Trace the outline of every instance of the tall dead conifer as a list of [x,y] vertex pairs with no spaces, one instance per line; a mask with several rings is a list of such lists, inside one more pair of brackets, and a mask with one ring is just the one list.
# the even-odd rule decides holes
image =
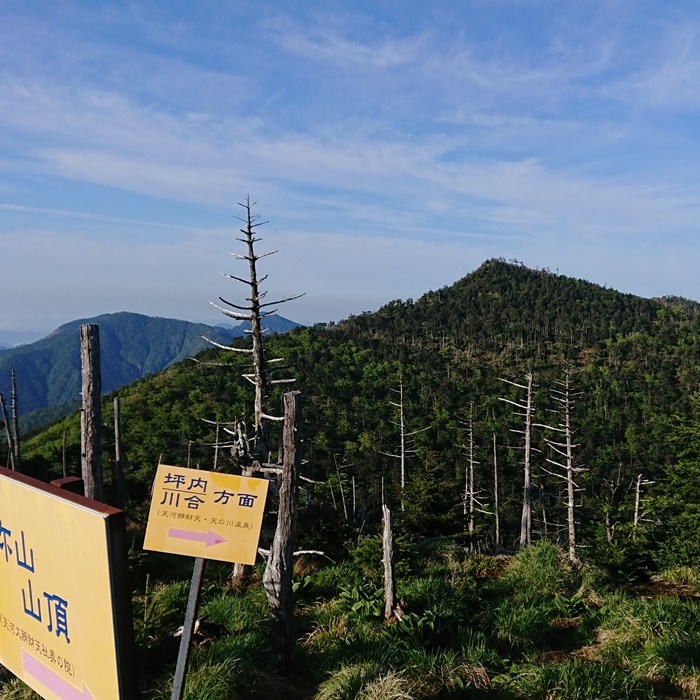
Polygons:
[[390,422],[399,428],[399,435],[400,441],[398,454],[384,452],[380,452],[380,454],[400,460],[401,509],[403,512],[405,506],[404,501],[404,494],[407,473],[406,462],[408,456],[416,453],[415,445],[410,438],[422,432],[425,432],[429,428],[424,428],[409,432],[406,428],[403,375],[400,376],[398,389],[391,388],[392,393],[398,394],[398,402],[393,401],[389,401],[390,405],[396,407],[399,411],[399,420]]
[[19,424],[19,417],[15,369],[11,368],[11,403],[13,427],[14,445],[14,456],[15,470],[21,471],[20,441]]
[[[234,431],[235,445],[232,454],[241,468],[243,475],[251,476],[257,471],[263,469],[268,455],[269,420],[283,420],[268,414],[266,404],[270,385],[294,382],[294,379],[272,379],[271,374],[275,367],[279,368],[280,359],[266,359],[264,347],[264,335],[268,329],[264,327],[264,319],[277,313],[277,306],[303,296],[303,294],[287,297],[271,302],[265,302],[267,292],[260,289],[260,285],[267,279],[267,275],[258,278],[258,261],[277,252],[273,251],[257,254],[254,245],[262,239],[256,236],[256,229],[265,224],[253,211],[254,204],[248,196],[244,202],[239,204],[244,210],[243,216],[237,218],[245,225],[239,229],[243,237],[236,238],[245,246],[245,255],[231,253],[235,258],[248,263],[248,278],[223,273],[225,277],[244,285],[247,289],[246,304],[236,304],[219,296],[219,301],[226,306],[209,302],[226,316],[237,321],[249,322],[251,327],[244,332],[251,337],[252,343],[250,349],[223,345],[206,338],[209,343],[224,350],[248,356],[252,363],[242,367],[246,370],[241,375],[254,386],[254,418],[251,435],[247,433],[245,422],[242,418]],[[251,566],[236,564],[234,568],[233,581],[240,580],[251,571]]]
[[533,397],[534,386],[532,373],[528,372],[525,376],[527,384],[523,385],[509,380],[498,378],[502,381],[527,392],[525,404],[501,397],[498,399],[514,406],[519,410],[516,414],[524,419],[524,431],[510,429],[516,433],[524,435],[524,456],[523,503],[521,519],[520,546],[522,547],[531,544],[532,528],[532,494],[531,471],[531,434],[534,414]]
[[255,387],[253,436],[240,434],[244,442],[239,448],[246,453],[242,461],[243,474],[250,475],[264,464],[267,457],[269,420],[281,420],[266,413],[267,388],[272,384],[293,382],[293,379],[270,379],[272,368],[280,359],[268,360],[265,355],[263,338],[268,329],[263,327],[264,319],[277,313],[277,306],[303,296],[302,294],[284,298],[271,302],[264,302],[267,292],[260,290],[260,285],[267,279],[267,275],[258,278],[258,261],[279,251],[273,251],[257,254],[254,245],[261,240],[255,233],[256,229],[269,222],[259,221],[260,216],[252,213],[255,203],[251,203],[249,196],[244,203],[238,203],[244,210],[244,215],[238,218],[245,225],[240,230],[244,237],[236,239],[245,245],[246,255],[232,254],[236,259],[248,262],[248,279],[224,273],[225,277],[245,285],[248,289],[247,304],[239,305],[220,297],[218,298],[228,309],[213,302],[209,302],[226,316],[238,321],[249,322],[252,327],[244,332],[252,338],[251,348],[243,348],[221,345],[207,338],[208,342],[222,349],[249,356],[252,361],[252,365],[246,365],[247,371],[241,375]]
[[[563,470],[564,474],[555,473],[543,468],[546,474],[565,480],[567,491],[567,519],[568,541],[568,554],[570,561],[575,561],[576,557],[575,498],[575,492],[579,489],[574,479],[576,474],[586,471],[583,467],[574,467],[573,450],[580,445],[573,443],[574,432],[572,425],[571,414],[574,404],[574,399],[582,395],[581,392],[576,393],[572,392],[571,383],[572,368],[568,366],[564,370],[564,380],[555,382],[558,388],[551,390],[552,398],[557,407],[554,411],[559,417],[559,423],[555,426],[543,425],[539,426],[559,434],[564,441],[545,438],[545,442],[557,459],[547,458],[545,462]],[[563,458],[564,462],[558,461]]]

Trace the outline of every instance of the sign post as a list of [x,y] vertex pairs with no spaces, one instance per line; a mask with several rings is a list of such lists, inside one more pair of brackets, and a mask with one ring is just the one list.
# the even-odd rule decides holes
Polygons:
[[268,480],[164,465],[159,465],[155,479],[144,545],[144,549],[194,556],[195,562],[171,696],[171,700],[182,700],[190,646],[206,559],[213,559],[235,563],[253,564],[256,557],[268,486]]
[[132,674],[133,628],[125,540],[125,516],[121,511],[0,467],[0,662],[46,700],[125,700],[135,697]]

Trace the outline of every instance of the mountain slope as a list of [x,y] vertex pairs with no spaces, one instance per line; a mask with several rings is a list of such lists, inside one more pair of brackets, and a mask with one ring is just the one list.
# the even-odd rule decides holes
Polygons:
[[[106,393],[193,355],[209,345],[201,336],[225,344],[244,334],[244,325],[216,327],[179,320],[160,318],[125,312],[120,312],[87,319],[74,320],[61,326],[48,336],[31,344],[0,351],[0,391],[9,397],[10,391],[10,369],[15,368],[17,380],[19,412],[24,415],[43,409],[54,409],[59,406],[73,407],[78,404],[81,381],[79,326],[85,323],[96,323],[100,330],[102,389]],[[277,319],[278,325],[275,330],[297,325],[286,319]]]
[[[403,526],[414,532],[465,531],[462,504],[465,492],[465,428],[472,410],[477,486],[483,506],[476,517],[476,536],[487,547],[493,521],[487,510],[493,482],[492,450],[495,435],[501,486],[501,531],[505,542],[514,542],[519,530],[522,489],[522,420],[504,399],[523,402],[523,392],[500,379],[519,381],[530,371],[535,382],[533,482],[536,486],[534,522],[537,536],[558,532],[566,517],[560,479],[553,475],[545,440],[554,434],[541,426],[556,424],[552,394],[566,367],[573,368],[572,379],[577,396],[572,416],[577,442],[575,461],[586,469],[578,475],[580,537],[589,543],[605,544],[609,538],[631,540],[635,485],[640,474],[663,495],[667,472],[676,461],[678,425],[692,424],[693,396],[700,386],[700,320],[695,303],[644,299],[586,282],[493,259],[455,284],[413,300],[391,302],[378,311],[269,338],[268,357],[283,357],[304,396],[306,475],[318,480],[344,481],[346,495],[351,487],[359,507],[376,514],[383,494],[392,506],[404,501]],[[225,422],[251,417],[252,391],[229,352],[210,349],[199,357],[212,363],[180,363],[121,390],[123,433],[133,495],[144,494],[158,458],[172,464],[213,464],[216,430],[207,420]],[[49,466],[59,462],[63,426],[68,429],[71,460],[79,459],[77,415],[28,441],[25,454]],[[397,454],[400,443],[397,389],[402,388],[405,430],[413,435],[406,461],[407,485],[402,499]],[[276,385],[268,400],[269,411],[276,414],[285,385]],[[429,500],[437,492],[448,495],[437,515]],[[219,468],[233,468],[228,450],[217,452]]]

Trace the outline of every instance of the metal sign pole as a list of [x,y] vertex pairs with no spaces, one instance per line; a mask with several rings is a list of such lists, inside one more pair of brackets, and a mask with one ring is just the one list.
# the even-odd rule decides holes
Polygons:
[[182,700],[187,670],[187,664],[194,627],[206,560],[202,558],[195,558],[193,573],[181,640],[172,691],[171,700]]

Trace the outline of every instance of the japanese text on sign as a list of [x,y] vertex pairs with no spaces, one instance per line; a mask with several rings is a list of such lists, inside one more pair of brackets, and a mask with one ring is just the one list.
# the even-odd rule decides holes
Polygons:
[[156,474],[144,547],[148,549],[233,562],[253,563],[256,555],[268,484],[267,480],[213,472],[199,471],[160,464]]

